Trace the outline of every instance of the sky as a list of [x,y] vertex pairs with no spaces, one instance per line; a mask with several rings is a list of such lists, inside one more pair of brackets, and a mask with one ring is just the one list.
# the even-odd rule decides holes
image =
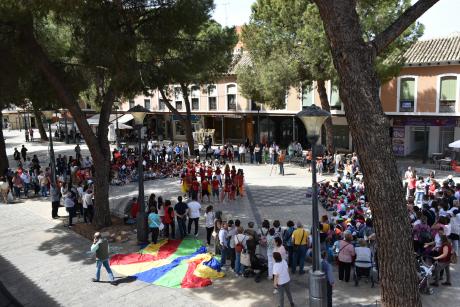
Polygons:
[[[422,39],[430,39],[430,38],[446,36],[454,32],[460,32],[460,18],[457,16],[460,11],[460,0],[440,0],[418,20],[425,25],[425,31]],[[224,25],[230,26],[243,24],[249,22],[251,11],[251,5],[256,1],[252,0],[215,0],[216,8],[213,15],[215,20]],[[412,0],[413,4],[417,0]]]

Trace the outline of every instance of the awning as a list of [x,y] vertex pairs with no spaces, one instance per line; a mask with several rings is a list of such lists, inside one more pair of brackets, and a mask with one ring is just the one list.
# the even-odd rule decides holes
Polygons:
[[[130,114],[123,114],[125,115],[119,114],[111,114],[109,120],[110,123],[115,123],[118,116],[119,129],[123,129],[121,128],[120,127],[120,123],[123,124],[127,123],[128,122],[133,119],[133,116]],[[95,126],[99,125],[100,114],[96,114],[89,118],[87,120],[90,126],[91,125]],[[132,127],[130,128],[124,128],[127,129],[132,129]]]
[[454,148],[460,148],[460,140],[458,140],[449,144],[449,147]]

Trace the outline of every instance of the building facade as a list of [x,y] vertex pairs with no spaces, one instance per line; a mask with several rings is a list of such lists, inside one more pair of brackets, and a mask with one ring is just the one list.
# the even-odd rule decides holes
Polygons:
[[[460,34],[449,37],[420,41],[413,45],[404,56],[404,64],[398,76],[383,84],[380,89],[380,95],[383,108],[390,120],[392,126],[391,133],[395,155],[402,156],[432,154],[444,151],[449,143],[460,138],[460,79]],[[315,82],[307,86],[289,89],[284,109],[272,110],[263,105],[258,104],[242,96],[239,89],[235,69],[214,84],[190,86],[190,96],[194,132],[203,129],[214,129],[214,143],[222,143],[222,141],[240,142],[248,139],[252,142],[276,142],[286,146],[291,140],[305,140],[305,132],[303,126],[294,116],[304,107],[312,104],[321,105]],[[152,111],[148,121],[149,128],[160,138],[185,141],[185,132],[178,118],[171,114],[157,91],[153,91],[149,97],[140,96],[121,104],[121,110],[125,111],[138,104]],[[335,147],[345,150],[353,150],[353,142],[348,128],[343,105],[340,99],[337,87],[329,82],[325,82],[330,103],[334,133]],[[169,100],[181,113],[185,114],[185,106],[180,92],[172,88]],[[239,62],[248,63],[248,53],[243,53]]]

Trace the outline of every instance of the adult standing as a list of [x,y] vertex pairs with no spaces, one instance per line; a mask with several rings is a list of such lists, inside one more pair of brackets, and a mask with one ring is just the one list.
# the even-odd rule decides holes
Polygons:
[[17,164],[18,166],[21,162],[21,155],[19,151],[18,152],[17,148],[14,148],[14,150],[13,157]]
[[108,274],[111,285],[115,285],[114,277],[111,269],[109,263],[109,245],[107,240],[101,236],[100,232],[95,232],[93,242],[90,251],[96,254],[96,278],[91,279],[94,282],[100,282],[100,273],[102,265],[104,266]]
[[24,146],[26,145],[22,145],[21,151],[21,155],[24,162],[26,161],[27,153],[28,149]]
[[211,244],[211,240],[212,234],[214,230],[215,214],[213,210],[213,206],[211,205],[210,205],[206,207],[205,218],[206,233],[207,245],[210,246]]
[[254,228],[254,222],[250,222],[248,223],[248,227],[244,232],[248,237],[247,242],[246,240],[247,250],[251,257],[255,256],[258,240],[258,235],[255,229]]
[[150,230],[152,233],[152,244],[156,244],[158,239],[159,233],[159,229],[161,222],[157,209],[154,205],[150,207],[150,212],[148,216],[148,223]]
[[276,291],[277,289],[279,301],[278,306],[284,307],[284,294],[285,291],[291,306],[295,306],[293,301],[292,296],[290,289],[290,278],[289,273],[288,266],[285,260],[283,260],[281,254],[278,252],[273,252],[273,258],[275,262],[273,269],[274,279],[273,284]]
[[55,184],[51,183],[50,187],[50,191],[52,206],[52,218],[55,219],[59,218],[58,211],[60,203],[60,193],[59,188],[57,188]]
[[87,223],[88,220],[90,224],[92,222],[94,212],[93,201],[93,195],[94,195],[91,187],[89,187],[84,193],[82,197],[82,201],[83,211],[84,222]]
[[222,269],[224,269],[226,264],[226,260],[228,252],[228,244],[227,240],[228,232],[228,227],[227,222],[223,221],[220,229],[218,234],[220,251],[221,253],[221,261]]
[[298,266],[299,268],[299,274],[303,275],[305,273],[304,269],[306,253],[307,249],[309,233],[303,227],[302,222],[297,222],[297,229],[292,233],[293,253],[293,263],[291,267],[291,271],[294,275]]
[[65,196],[64,205],[69,215],[68,216],[68,226],[70,229],[73,225],[72,222],[73,218],[75,215],[75,201],[74,199],[71,191],[68,191],[66,195]]
[[278,158],[278,162],[280,171],[280,175],[284,176],[284,170],[285,154],[283,150],[281,150]]
[[171,235],[171,239],[175,239],[175,226],[174,215],[174,211],[171,205],[171,201],[166,199],[163,207],[164,211],[163,219],[162,221],[164,225],[164,236],[169,239],[169,235]]
[[198,228],[200,215],[201,205],[197,200],[197,198],[195,194],[193,198],[192,196],[192,201],[191,201],[187,204],[189,212],[188,230],[187,233],[190,234],[191,230],[192,222],[194,225],[194,233],[195,237],[198,237]]
[[242,252],[247,250],[247,244],[248,236],[243,233],[243,229],[242,227],[238,227],[237,229],[237,233],[234,238],[236,260],[235,263],[235,273],[239,276],[241,276],[243,272],[244,266],[241,265],[241,254]]
[[178,196],[178,201],[175,205],[174,208],[178,225],[180,236],[182,240],[186,235],[187,233],[186,223],[188,211],[188,205],[183,202],[182,196]]
[[342,160],[342,156],[336,151],[335,156],[334,154],[335,168],[335,174],[336,176],[340,174],[339,173],[340,164]]
[[294,222],[292,221],[288,221],[287,223],[287,227],[284,231],[283,236],[283,241],[288,254],[288,264],[291,268],[292,267],[293,261],[293,248],[292,235],[295,229],[294,226]]
[[353,237],[350,232],[345,232],[345,238],[339,242],[339,251],[338,255],[339,265],[339,280],[349,282],[350,276],[351,267],[353,260],[354,255],[355,257],[355,249],[352,243]]
[[439,286],[439,282],[440,276],[441,271],[445,270],[446,276],[446,282],[442,283],[442,285],[451,286],[450,275],[450,268],[449,268],[451,260],[452,250],[452,246],[449,241],[446,235],[442,234],[440,237],[441,241],[441,254],[438,256],[432,258],[438,261],[435,271],[435,278],[434,282],[429,285],[435,286]]
[[327,260],[327,253],[324,249],[321,253],[321,259],[322,257],[321,266],[322,271],[326,274],[327,286],[327,305],[328,307],[332,307],[332,294],[335,281],[333,273],[332,266]]

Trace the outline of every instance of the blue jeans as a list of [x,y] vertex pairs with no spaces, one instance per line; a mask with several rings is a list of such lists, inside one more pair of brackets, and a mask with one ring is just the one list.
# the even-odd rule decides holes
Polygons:
[[28,194],[30,187],[30,183],[24,183],[24,193],[27,198]]
[[17,198],[20,198],[20,193],[21,189],[19,187],[15,186],[13,186],[14,193]]
[[100,279],[100,273],[102,265],[104,266],[108,274],[109,278],[110,281],[114,281],[114,277],[111,269],[109,264],[109,260],[107,259],[105,260],[96,260],[96,269],[97,267],[96,274],[96,280],[99,281]]
[[423,192],[416,192],[415,195],[415,204],[422,204],[423,197],[425,193]]
[[223,267],[226,263],[226,259],[228,251],[228,248],[226,247],[222,247],[221,245],[221,264]]
[[279,163],[280,175],[283,175],[284,177],[284,163]]
[[306,254],[307,249],[306,245],[301,245],[296,248],[297,247],[294,247],[293,260],[293,264],[291,267],[292,274],[293,273],[297,272],[296,271],[297,266],[299,266],[299,272],[303,273],[304,269]]
[[177,217],[177,221],[180,235],[181,238],[183,238],[185,237],[187,233],[186,224],[186,217],[183,218]]
[[41,191],[41,195],[44,197],[48,196],[47,195],[47,186],[45,185],[46,186],[41,186],[41,190],[39,191]]
[[241,265],[241,253],[236,252],[236,253],[235,270],[233,271],[238,274],[242,274],[243,272],[244,267],[245,266]]

